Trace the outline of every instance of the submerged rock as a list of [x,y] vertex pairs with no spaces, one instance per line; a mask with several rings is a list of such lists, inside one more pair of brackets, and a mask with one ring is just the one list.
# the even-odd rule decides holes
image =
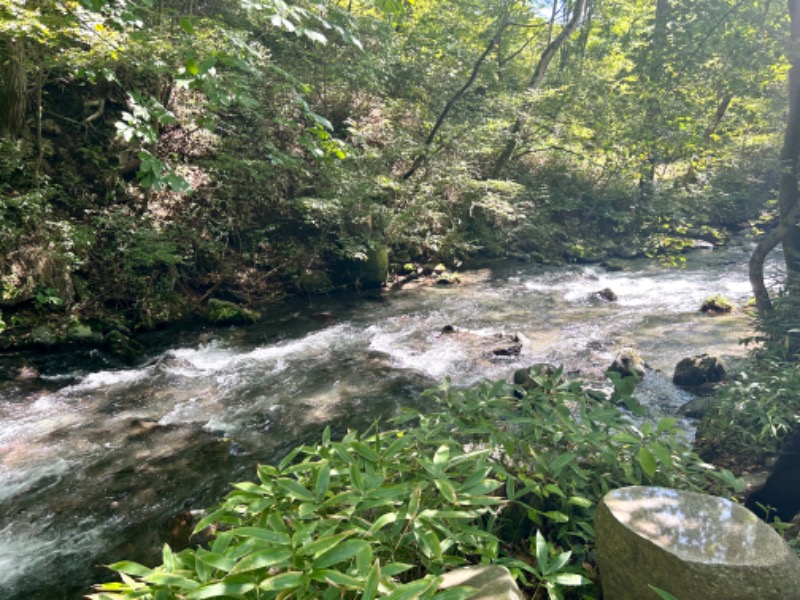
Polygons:
[[592,296],[609,302],[617,302],[618,298],[617,294],[610,288],[606,288],[594,293]]
[[604,596],[612,600],[638,600],[655,597],[653,588],[658,588],[680,599],[779,600],[795,597],[800,585],[800,561],[793,551],[776,532],[743,507],[725,499],[702,494],[655,487],[635,486],[612,491],[599,503],[595,515],[597,554]]
[[517,335],[496,334],[495,337],[499,342],[490,352],[493,356],[500,357],[512,357],[519,356],[522,350],[523,344],[521,338]]

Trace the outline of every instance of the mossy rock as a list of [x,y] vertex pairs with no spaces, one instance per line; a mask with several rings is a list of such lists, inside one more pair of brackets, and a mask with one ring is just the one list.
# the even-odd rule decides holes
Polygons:
[[362,287],[369,288],[374,288],[383,286],[388,279],[389,271],[389,250],[386,246],[368,250],[361,281]]
[[238,305],[232,302],[211,298],[207,304],[207,316],[209,320],[216,324],[252,324],[258,321],[261,316],[258,312]]
[[461,279],[459,275],[455,273],[448,272],[444,272],[439,274],[435,281],[436,284],[441,285],[453,285],[461,283]]
[[734,309],[732,302],[719,293],[704,300],[700,309],[701,312],[708,313],[713,315],[730,313]]
[[128,337],[119,331],[113,330],[103,338],[103,346],[108,353],[112,356],[119,359],[129,365],[139,362],[144,356],[145,348],[138,342]]
[[331,291],[333,287],[330,277],[324,271],[307,271],[300,276],[297,282],[298,287],[304,292],[308,294],[315,295],[325,294]]
[[68,341],[83,343],[98,343],[102,341],[103,337],[99,332],[93,330],[90,326],[83,322],[77,321],[68,326],[66,334]]
[[699,388],[707,384],[712,384],[720,382],[724,379],[726,372],[725,366],[719,358],[706,354],[683,358],[676,366],[673,378],[673,383],[679,386],[689,388]]
[[29,340],[31,344],[39,346],[50,347],[58,343],[58,336],[54,329],[47,325],[39,325],[31,330]]

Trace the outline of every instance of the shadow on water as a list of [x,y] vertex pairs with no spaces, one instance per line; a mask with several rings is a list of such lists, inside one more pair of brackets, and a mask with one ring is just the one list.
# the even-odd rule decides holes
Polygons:
[[[96,352],[11,357],[0,376],[18,372],[17,365],[33,363],[41,376],[0,381],[0,594],[4,600],[71,600],[87,593],[90,583],[109,577],[100,565],[125,558],[148,563],[158,562],[164,541],[179,547],[186,542],[187,526],[178,526],[185,511],[214,505],[229,489],[229,482],[252,478],[258,462],[274,462],[299,443],[314,441],[327,423],[340,435],[349,427],[363,428],[419,401],[420,392],[449,375],[456,385],[509,377],[514,369],[542,361],[563,363],[571,371],[598,378],[621,346],[634,345],[656,370],[641,386],[642,400],[658,411],[672,412],[687,398],[670,384],[671,369],[683,356],[709,351],[722,354],[742,353],[735,342],[748,329],[745,319],[711,319],[697,312],[703,297],[722,292],[738,302],[748,294],[745,268],[747,247],[734,248],[692,258],[687,268],[677,272],[642,262],[621,273],[607,273],[596,267],[575,266],[560,269],[529,266],[503,266],[465,274],[466,285],[456,288],[441,286],[394,291],[373,302],[349,296],[321,298],[312,303],[272,308],[263,323],[247,328],[188,328],[149,333],[144,340],[152,350],[150,362],[138,368],[119,368]],[[520,336],[520,355],[494,356],[491,349],[499,334]],[[593,294],[606,286],[618,293],[618,303],[598,302]],[[444,325],[454,325],[455,334],[442,334]]]

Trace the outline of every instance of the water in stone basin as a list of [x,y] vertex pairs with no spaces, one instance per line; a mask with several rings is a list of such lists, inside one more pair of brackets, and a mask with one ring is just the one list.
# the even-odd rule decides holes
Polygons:
[[[740,302],[750,294],[746,274],[747,245],[692,255],[684,269],[671,269],[647,262],[630,262],[628,271],[611,274],[596,266],[547,267],[508,265],[467,273],[464,286],[416,288],[385,293],[379,303],[351,297],[320,298],[309,305],[285,307],[257,326],[174,333],[145,367],[126,369],[103,368],[98,356],[72,356],[64,361],[40,363],[40,379],[0,383],[0,597],[7,600],[78,599],[91,581],[107,576],[98,565],[123,558],[153,562],[166,538],[178,543],[174,516],[182,510],[212,505],[226,493],[229,482],[251,477],[256,463],[274,461],[295,445],[313,439],[328,422],[339,432],[395,414],[400,406],[415,404],[421,391],[448,375],[458,385],[509,377],[513,369],[544,361],[564,364],[567,370],[598,378],[620,347],[634,345],[653,369],[639,388],[640,399],[658,412],[672,412],[688,398],[669,383],[673,366],[684,356],[700,353],[742,354],[737,339],[747,331],[746,319],[725,317],[712,318],[697,312],[703,299],[718,292]],[[489,351],[497,333],[517,334],[524,343],[519,356],[496,358]],[[606,286],[617,292],[618,302],[603,302],[591,296]],[[453,336],[441,332],[446,324],[457,328]]]

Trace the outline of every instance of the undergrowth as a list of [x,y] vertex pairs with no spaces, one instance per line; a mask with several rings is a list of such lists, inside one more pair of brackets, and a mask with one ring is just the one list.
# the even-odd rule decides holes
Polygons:
[[739,482],[728,472],[720,472],[699,460],[672,418],[635,423],[617,408],[589,396],[579,382],[561,383],[561,372],[550,375],[531,372],[536,388],[527,392],[503,382],[480,384],[464,391],[445,384],[425,392],[434,408],[431,412],[405,410],[386,431],[376,424],[366,432],[351,431],[339,441],[326,429],[318,444],[298,447],[275,466],[259,465],[257,481],[235,483],[233,492],[197,525],[196,532],[210,527],[216,531],[210,544],[175,553],[165,545],[162,564],[152,569],[126,560],[109,566],[120,574],[121,582],[98,584],[93,600],[239,598],[254,599],[415,598],[445,600],[467,598],[473,592],[466,588],[438,589],[443,573],[468,564],[504,564],[534,598],[592,598],[598,595],[592,522],[595,504],[611,489],[639,483],[729,495]]

